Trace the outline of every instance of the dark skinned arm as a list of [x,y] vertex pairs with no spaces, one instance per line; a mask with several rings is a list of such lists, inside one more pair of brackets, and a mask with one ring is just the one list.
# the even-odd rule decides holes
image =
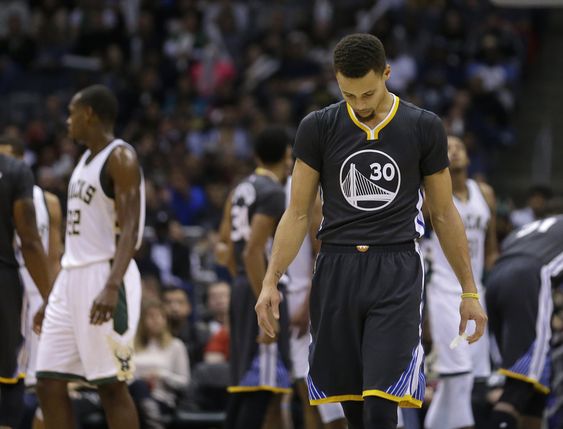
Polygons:
[[105,323],[111,319],[118,301],[118,293],[122,283],[124,275],[135,252],[135,246],[138,238],[140,203],[140,189],[141,173],[139,164],[135,153],[123,146],[119,146],[111,154],[108,159],[107,172],[113,184],[118,225],[120,226],[120,233],[113,262],[109,276],[104,288],[96,298],[91,308],[90,317],[91,324],[98,325]]
[[44,251],[39,233],[37,227],[35,210],[32,198],[23,198],[15,201],[13,209],[13,215],[16,232],[20,238],[22,255],[26,266],[44,301],[47,302],[51,287],[51,280],[47,256]]
[[493,190],[489,185],[482,183],[478,184],[490,210],[491,214],[486,233],[485,250],[485,267],[487,271],[491,269],[498,257],[498,244],[496,232],[496,198]]
[[219,239],[215,246],[214,253],[216,262],[220,265],[225,266],[233,277],[236,275],[236,271],[235,264],[233,246],[230,238],[231,230],[231,213],[232,203],[231,199],[232,195],[232,190],[228,196],[223,210],[223,214],[218,233]]
[[49,215],[50,222],[49,225],[49,247],[47,256],[49,265],[53,274],[54,279],[56,277],[61,267],[60,262],[63,248],[62,241],[62,232],[61,228],[62,224],[62,215],[60,202],[57,196],[49,192],[45,192],[45,198]]

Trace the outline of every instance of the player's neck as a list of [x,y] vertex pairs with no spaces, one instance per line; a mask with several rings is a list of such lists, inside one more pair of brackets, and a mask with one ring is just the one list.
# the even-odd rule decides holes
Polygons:
[[452,191],[455,196],[459,198],[466,199],[468,194],[467,183],[467,171],[463,170],[457,171],[451,171]]
[[86,142],[86,146],[90,149],[92,156],[98,153],[102,150],[108,145],[115,139],[113,132],[109,131],[103,131],[99,133],[93,133],[90,137],[88,141]]
[[257,174],[270,177],[273,180],[277,182],[282,182],[283,176],[283,171],[282,167],[278,168],[277,166],[260,166],[255,169],[256,174]]
[[394,101],[394,97],[390,92],[386,90],[386,92],[376,109],[375,114],[372,118],[364,123],[371,128],[375,128],[378,125],[387,117],[393,106]]

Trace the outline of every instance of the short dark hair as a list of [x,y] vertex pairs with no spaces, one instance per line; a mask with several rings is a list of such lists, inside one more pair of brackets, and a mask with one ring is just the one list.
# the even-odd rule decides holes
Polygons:
[[20,139],[12,136],[6,135],[2,135],[0,138],[0,145],[5,146],[3,145],[10,146],[15,157],[23,157],[25,152],[25,147],[24,142]]
[[257,135],[254,145],[254,152],[258,159],[267,165],[275,164],[283,160],[290,142],[290,137],[284,128],[277,126],[271,126],[266,128]]
[[80,96],[77,102],[83,105],[90,107],[102,122],[107,125],[113,125],[116,120],[118,112],[118,103],[117,99],[110,89],[103,85],[93,85],[83,89],[79,93]]
[[357,33],[346,36],[338,42],[334,49],[333,58],[333,65],[335,73],[339,72],[343,75],[349,78],[359,78],[364,76],[371,70],[380,74],[384,72],[386,64],[386,57],[384,48],[382,43],[377,37],[370,34],[361,33]]

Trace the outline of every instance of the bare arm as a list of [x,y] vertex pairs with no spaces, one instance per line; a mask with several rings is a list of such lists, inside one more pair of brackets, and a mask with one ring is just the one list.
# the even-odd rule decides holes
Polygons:
[[[443,251],[458,279],[464,293],[478,293],[472,274],[467,239],[462,221],[452,199],[451,180],[448,168],[424,178],[427,205],[433,227],[436,233]],[[484,331],[487,318],[477,299],[463,299],[460,307],[461,319],[459,330],[460,335],[465,332],[467,320],[476,320],[476,332],[467,339],[470,343],[475,341],[481,337]]]
[[320,227],[322,220],[322,202],[320,197],[320,193],[318,191],[315,201],[311,215],[311,219],[309,231],[309,236],[311,243],[313,252],[313,256],[316,256],[320,250],[320,246],[321,242],[316,237],[318,231]]
[[138,238],[140,203],[140,189],[141,173],[136,155],[130,150],[121,146],[115,149],[108,158],[108,173],[112,179],[115,196],[115,205],[120,232],[110,273],[104,289],[95,300],[91,310],[91,324],[101,324],[111,319],[117,302],[119,289],[122,284],[123,277],[135,252],[135,246]]
[[228,196],[223,210],[223,214],[219,230],[219,241],[216,243],[214,251],[215,258],[217,263],[224,266],[229,269],[231,275],[234,276],[236,272],[233,247],[230,237],[231,230],[231,226],[232,190]]
[[276,225],[276,219],[262,214],[255,214],[252,219],[249,238],[243,251],[243,258],[246,274],[256,298],[260,295],[262,284],[266,271],[266,262],[265,258],[266,250],[266,246],[269,239],[274,233]]
[[21,242],[21,249],[25,264],[32,278],[45,302],[47,301],[51,287],[51,280],[48,262],[40,237],[37,227],[35,210],[32,198],[23,198],[16,201],[13,208],[13,216],[16,230]]
[[279,303],[281,298],[277,288],[279,280],[298,252],[309,229],[312,216],[312,212],[319,185],[319,173],[298,158],[293,169],[291,196],[289,206],[282,217],[275,234],[272,253],[262,287],[262,291],[256,306],[259,324],[269,336],[274,337],[275,333],[271,317],[279,320]]
[[61,229],[62,223],[62,215],[60,203],[57,196],[49,192],[45,192],[45,198],[49,215],[50,222],[49,225],[49,247],[47,257],[53,275],[55,278],[60,269],[60,260],[62,253],[62,233]]
[[496,232],[496,201],[493,189],[488,185],[483,183],[479,183],[479,186],[484,197],[489,207],[491,214],[487,228],[485,246],[485,266],[486,270],[490,270],[498,257],[498,244]]

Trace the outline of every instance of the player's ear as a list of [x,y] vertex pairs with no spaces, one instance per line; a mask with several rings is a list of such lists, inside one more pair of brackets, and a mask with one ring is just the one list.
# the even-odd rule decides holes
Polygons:
[[383,72],[383,77],[386,82],[390,77],[391,69],[391,68],[390,64],[386,64],[385,68]]

